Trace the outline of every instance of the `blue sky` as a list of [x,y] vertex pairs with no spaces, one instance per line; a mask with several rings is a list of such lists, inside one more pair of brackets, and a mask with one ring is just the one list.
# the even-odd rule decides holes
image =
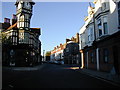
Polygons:
[[[53,48],[61,43],[65,43],[65,39],[67,38],[71,38],[73,36],[77,33],[84,23],[84,17],[87,16],[87,10],[89,3],[87,2],[36,2],[33,9],[33,15],[31,21],[31,27],[34,27],[41,28],[41,34],[40,39],[42,43],[42,51],[44,50],[46,51],[53,50]],[[2,4],[2,21],[0,21],[1,22],[3,22],[3,18],[5,17],[10,18],[13,16],[11,15],[16,13],[16,8],[13,2],[5,2],[3,3]]]

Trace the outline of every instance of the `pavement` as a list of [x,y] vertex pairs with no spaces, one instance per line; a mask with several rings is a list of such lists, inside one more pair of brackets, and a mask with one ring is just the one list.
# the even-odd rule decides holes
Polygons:
[[114,84],[118,86],[120,86],[120,75],[118,75],[114,74],[114,75],[110,73],[98,71],[89,69],[82,68],[84,69],[76,69],[76,71],[83,73],[95,78],[108,82],[112,84]]
[[[99,71],[90,69],[82,68],[82,70],[79,66],[79,65],[74,64],[70,65],[64,64],[64,66],[71,67],[73,68],[70,68],[79,72],[90,76],[104,81],[115,85],[120,86],[120,75],[118,75],[106,72]],[[74,69],[74,67],[75,67],[75,68]],[[77,68],[78,67],[80,68]]]
[[2,70],[6,70],[19,71],[36,71],[43,68],[43,66],[41,65],[35,65],[37,66],[29,67],[8,67],[4,66],[3,65]]

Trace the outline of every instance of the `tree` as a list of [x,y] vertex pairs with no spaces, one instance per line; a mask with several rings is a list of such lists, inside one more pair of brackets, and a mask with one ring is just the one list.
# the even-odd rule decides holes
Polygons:
[[45,60],[48,61],[50,60],[51,51],[47,51],[45,55]]
[[45,55],[46,56],[50,56],[51,55],[51,51],[47,51]]
[[2,44],[5,45],[3,44],[11,45],[12,44],[11,40],[11,36],[8,37],[8,39],[6,34],[2,32]]

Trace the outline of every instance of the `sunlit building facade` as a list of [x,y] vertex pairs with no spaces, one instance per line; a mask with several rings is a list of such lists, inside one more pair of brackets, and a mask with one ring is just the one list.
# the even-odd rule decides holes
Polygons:
[[[88,17],[86,18],[85,19],[85,25],[81,28],[79,33],[80,35],[80,48],[81,54],[82,68],[95,69],[93,70],[103,71],[111,73],[114,72],[117,74],[119,74],[120,72],[120,46],[119,48],[120,42],[120,35],[119,20],[120,22],[119,16],[119,12],[120,4],[119,0],[94,0],[94,2],[93,2],[95,7],[90,6],[89,8],[88,6]],[[92,14],[90,12],[91,12],[92,10]]]

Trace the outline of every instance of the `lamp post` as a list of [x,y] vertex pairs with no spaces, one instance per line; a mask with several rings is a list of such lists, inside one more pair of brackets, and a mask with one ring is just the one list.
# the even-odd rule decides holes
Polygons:
[[44,56],[45,50],[43,50],[43,62],[44,60]]

